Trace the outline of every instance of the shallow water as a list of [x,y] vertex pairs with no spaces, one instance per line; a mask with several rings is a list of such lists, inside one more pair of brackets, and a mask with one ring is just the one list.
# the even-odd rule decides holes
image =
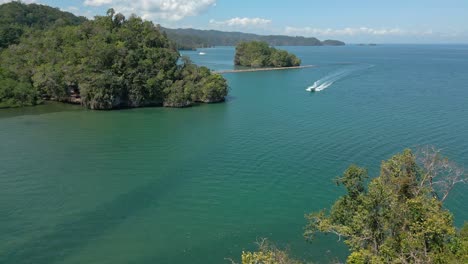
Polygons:
[[[374,176],[378,171],[380,161],[408,147],[430,144],[442,148],[444,153],[459,164],[468,167],[468,46],[383,45],[375,47],[288,47],[307,64],[313,64],[319,67],[294,70],[226,74],[231,89],[227,103],[199,106],[186,109],[151,108],[105,112],[87,111],[74,106],[54,104],[33,108],[0,110],[0,263],[228,263],[223,258],[238,258],[242,250],[255,248],[254,242],[260,237],[268,237],[281,246],[287,246],[295,256],[321,262],[346,256],[347,250],[332,236],[324,236],[310,244],[303,241],[304,213],[328,207],[343,191],[331,181],[353,162],[367,167]],[[231,69],[234,51],[230,46],[204,50],[205,57],[195,52],[186,52],[195,62],[217,70]],[[468,217],[466,188],[456,188],[448,199],[447,207],[454,212],[457,225],[461,225]],[[311,93],[304,90],[316,82],[347,69],[353,65],[374,65],[342,76],[320,92]]]

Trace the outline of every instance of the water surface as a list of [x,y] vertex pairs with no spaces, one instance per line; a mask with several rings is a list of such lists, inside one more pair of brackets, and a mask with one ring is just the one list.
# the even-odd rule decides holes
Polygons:
[[[226,74],[231,89],[227,103],[200,106],[184,109],[151,108],[106,112],[90,111],[74,106],[54,104],[24,109],[0,110],[0,263],[227,263],[223,258],[238,258],[243,250],[255,249],[254,242],[260,237],[268,237],[281,246],[287,246],[295,256],[321,262],[346,256],[347,250],[332,236],[324,236],[308,245],[303,239],[304,214],[330,206],[343,191],[331,181],[352,163],[368,167],[373,176],[378,173],[380,162],[407,147],[430,144],[442,148],[445,154],[460,164],[468,168],[468,46],[383,45],[375,47],[289,47],[307,64],[313,64],[319,67],[296,70]],[[186,52],[195,62],[217,70],[232,69],[234,51],[231,46],[205,50],[205,57],[195,52]],[[456,188],[448,200],[447,207],[454,212],[457,225],[468,219],[466,188]],[[332,82],[318,94],[304,91],[315,83]]]

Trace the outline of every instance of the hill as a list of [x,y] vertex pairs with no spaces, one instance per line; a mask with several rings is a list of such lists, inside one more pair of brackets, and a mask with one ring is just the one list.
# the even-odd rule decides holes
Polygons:
[[62,11],[57,8],[38,4],[24,4],[20,2],[12,2],[0,5],[0,49],[7,47],[11,44],[17,44],[21,36],[29,29],[44,29],[55,26],[78,25],[88,20],[84,17],[78,17],[71,13]]
[[[184,107],[199,103],[223,102],[228,92],[226,80],[220,74],[213,74],[208,68],[195,66],[188,58],[182,58],[175,45],[157,25],[136,16],[126,17],[110,8],[107,12],[107,16],[97,16],[92,20],[84,20],[56,9],[38,5],[27,5],[17,2],[1,6],[2,27],[15,26],[19,33],[3,43],[5,47],[0,51],[0,108],[19,107],[39,104],[44,100],[78,103],[90,109],[103,110],[123,108],[151,106]],[[5,36],[0,34],[0,39],[4,40]]]
[[236,32],[228,32],[213,30],[199,30],[190,28],[186,29],[176,29],[162,28],[167,34],[169,38],[175,41],[180,49],[190,49],[202,47],[223,46],[236,46],[239,42],[252,41],[259,41],[266,42],[272,46],[325,46],[323,45],[338,46],[345,45],[345,43],[337,40],[327,40],[321,41],[313,37],[308,38],[300,36],[269,35],[260,35],[248,33]]

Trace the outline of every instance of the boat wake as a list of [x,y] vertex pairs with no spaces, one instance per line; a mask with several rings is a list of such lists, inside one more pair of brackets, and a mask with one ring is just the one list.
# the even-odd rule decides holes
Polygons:
[[318,92],[323,90],[329,87],[335,83],[335,82],[344,78],[358,71],[360,71],[368,69],[373,67],[375,65],[363,64],[357,64],[359,65],[354,64],[354,65],[347,66],[339,69],[314,82],[312,86],[309,86],[306,90],[306,91],[313,92]]

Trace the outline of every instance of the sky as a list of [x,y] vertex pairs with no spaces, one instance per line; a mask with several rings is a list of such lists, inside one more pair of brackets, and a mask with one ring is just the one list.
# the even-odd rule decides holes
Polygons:
[[[237,31],[261,34],[272,34],[314,37],[321,39],[336,39],[351,43],[468,43],[468,0],[394,0],[390,1],[374,0],[256,0],[94,0],[22,0],[27,3],[34,2],[48,5],[91,18],[96,15],[105,15],[107,9],[112,8],[126,15],[135,14],[153,22],[169,28],[182,28],[213,29],[227,31]],[[1,4],[10,0],[0,0]]]

